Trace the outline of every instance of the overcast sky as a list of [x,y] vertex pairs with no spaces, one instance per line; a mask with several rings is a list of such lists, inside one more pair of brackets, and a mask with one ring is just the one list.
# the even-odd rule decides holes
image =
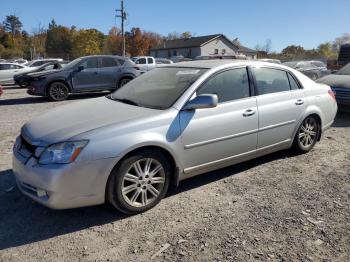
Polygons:
[[[238,37],[242,44],[252,48],[257,44],[263,44],[267,38],[272,39],[272,49],[278,51],[291,44],[301,45],[307,48],[313,48],[326,41],[331,41],[345,33],[350,33],[350,0],[291,0],[287,1],[281,0],[217,0],[213,1],[205,0],[125,0],[125,6],[129,15],[126,25],[127,30],[136,27],[166,35],[170,32],[176,31],[180,33],[188,30],[198,36],[209,34],[224,33],[230,40]],[[120,6],[120,0],[58,0],[54,1],[40,0],[1,0],[0,9],[0,21],[4,20],[6,15],[13,14],[18,15],[24,25],[24,29],[30,32],[40,23],[46,27],[51,19],[55,19],[58,24],[69,26],[75,25],[79,28],[95,28],[105,33],[116,23],[114,10]],[[117,20],[117,26],[121,22]]]

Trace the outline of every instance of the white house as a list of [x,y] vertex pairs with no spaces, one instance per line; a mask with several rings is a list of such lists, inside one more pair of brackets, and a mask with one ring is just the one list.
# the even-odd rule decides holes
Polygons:
[[238,46],[228,39],[225,35],[221,34],[217,34],[213,35],[204,36],[185,38],[165,41],[162,45],[154,47],[150,50],[150,55],[159,58],[169,58],[175,56],[182,56],[186,58],[194,58],[198,56],[205,56],[240,55],[242,54],[247,56],[247,59],[255,59],[257,55],[257,51],[247,48],[243,46]]

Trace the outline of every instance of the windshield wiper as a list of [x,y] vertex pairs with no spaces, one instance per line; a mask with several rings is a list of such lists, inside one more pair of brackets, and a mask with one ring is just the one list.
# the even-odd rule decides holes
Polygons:
[[142,106],[136,102],[129,99],[123,98],[115,98],[110,94],[111,95],[107,95],[106,97],[112,100],[122,102],[122,103],[138,106]]

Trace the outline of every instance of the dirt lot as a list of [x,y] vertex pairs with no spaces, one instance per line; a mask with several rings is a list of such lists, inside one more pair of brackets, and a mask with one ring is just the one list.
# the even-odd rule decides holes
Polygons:
[[40,98],[30,97],[26,95],[24,90],[5,90],[5,94],[0,101],[0,261],[148,261],[152,258],[156,261],[268,261],[350,261],[350,114],[340,114],[332,128],[327,131],[322,140],[308,155],[295,155],[286,151],[277,153],[252,161],[190,179],[180,184],[179,188],[171,190],[167,197],[155,208],[143,214],[129,217],[120,214],[107,205],[63,211],[53,211],[39,205],[22,195],[15,187],[15,182],[11,170],[11,152],[13,143],[22,125],[31,118],[51,108],[80,99],[87,99],[95,96],[79,96],[62,103],[50,103]]

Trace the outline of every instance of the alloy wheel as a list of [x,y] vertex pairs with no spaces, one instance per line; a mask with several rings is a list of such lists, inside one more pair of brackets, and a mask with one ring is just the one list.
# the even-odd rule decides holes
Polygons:
[[160,195],[164,187],[165,181],[165,172],[163,167],[161,163],[156,160],[152,158],[145,158],[137,161],[133,163],[123,177],[122,186],[122,197],[130,206],[135,207],[143,207],[150,204],[156,200]]
[[298,136],[299,142],[304,148],[307,148],[312,147],[314,143],[317,138],[317,128],[318,128],[316,120],[314,118],[310,117],[310,118],[305,119],[300,128]]
[[67,92],[67,87],[62,83],[53,83],[50,88],[50,97],[57,101],[65,99],[67,96],[68,90]]

